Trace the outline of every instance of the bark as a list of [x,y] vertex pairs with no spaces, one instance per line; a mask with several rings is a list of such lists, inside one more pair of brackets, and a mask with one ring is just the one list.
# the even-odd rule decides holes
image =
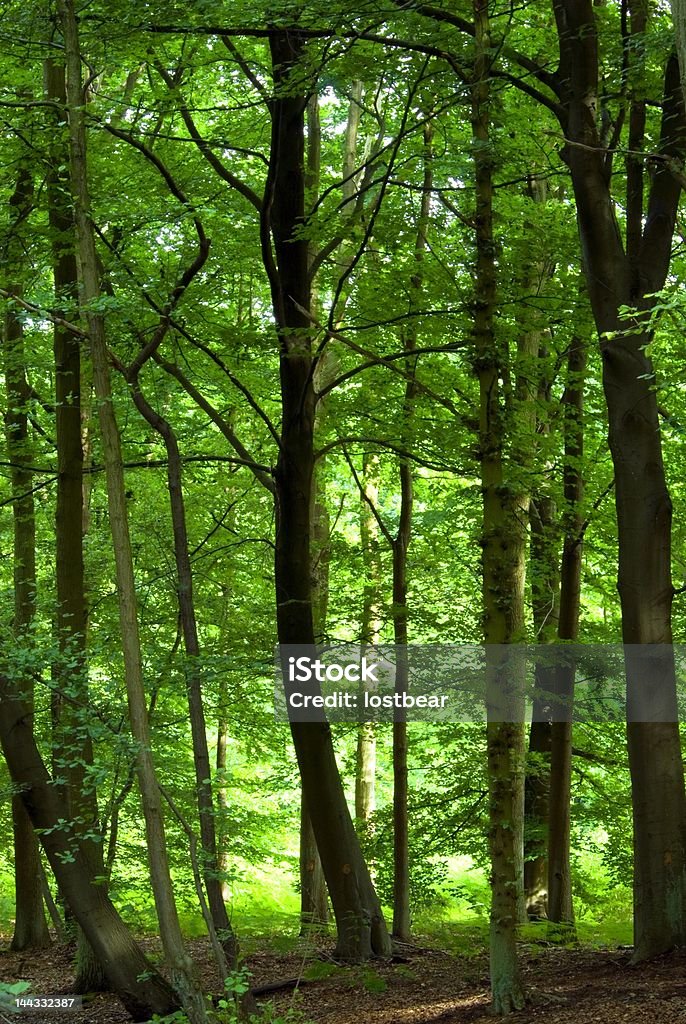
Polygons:
[[[315,645],[311,583],[310,520],[314,458],[313,437],[315,402],[309,321],[306,312],[310,303],[307,241],[297,234],[304,217],[305,172],[304,163],[304,114],[306,103],[301,91],[293,88],[290,72],[299,65],[304,45],[297,31],[269,33],[275,91],[270,104],[272,123],[271,155],[263,208],[263,257],[269,278],[280,347],[282,418],[279,455],[274,478],[277,506],[275,571],[278,637],[281,644]],[[337,957],[361,961],[374,954],[388,955],[390,943],[380,906],[352,824],[335,758],[329,725],[325,721],[290,725],[305,796],[338,926]]]
[[[68,671],[58,665],[53,703],[53,743],[65,766],[61,774],[66,780],[66,802],[72,819],[79,822],[82,833],[99,833],[97,795],[86,771],[94,764],[92,743],[82,710],[88,707],[87,655],[86,642],[87,616],[83,547],[83,454],[81,432],[81,356],[79,340],[63,327],[55,324],[53,338],[55,370],[56,441],[58,466],[55,529],[56,586],[57,594],[56,629],[60,653],[69,665]],[[75,298],[77,291],[77,270],[74,246],[74,224],[69,193],[68,151],[59,132],[53,147],[47,186],[48,214],[52,237],[52,258],[55,293],[58,302]],[[106,987],[105,973],[78,930],[74,992],[98,991]],[[65,67],[46,60],[44,70],[46,95],[64,110],[66,106]],[[93,876],[104,876],[102,843],[90,839],[84,846],[84,855],[90,859]],[[62,692],[74,693],[78,692],[77,702],[63,700]]]
[[[408,744],[407,723],[397,715],[393,727],[394,892],[393,936],[401,941],[409,941],[411,928],[408,799]],[[396,650],[396,692],[404,692],[408,685],[407,645],[408,641],[407,557],[411,536],[413,505],[413,475],[410,459],[399,458],[400,504],[398,529],[392,545],[393,565],[393,595],[392,612]],[[414,269],[410,284],[409,313],[414,314],[419,307],[423,284],[423,262],[427,248],[433,178],[432,128],[428,124],[424,130],[423,179],[414,255]],[[417,390],[415,378],[416,362],[411,356],[417,345],[417,331],[414,322],[404,332],[403,347],[407,355],[406,364],[407,378],[403,403],[400,442],[403,449],[410,450],[412,446],[414,404]]]
[[524,1007],[524,994],[516,950],[517,926],[520,912],[522,883],[523,759],[523,696],[518,692],[520,682],[512,672],[513,704],[522,706],[520,721],[502,721],[497,709],[502,700],[496,661],[489,647],[523,639],[524,515],[511,488],[506,488],[503,461],[504,426],[499,383],[503,372],[494,321],[497,288],[493,223],[493,160],[490,136],[490,91],[488,78],[490,35],[487,0],[474,0],[475,50],[472,109],[476,203],[476,299],[474,319],[475,368],[479,382],[480,402],[479,435],[483,502],[482,565],[484,620],[487,666],[487,741],[492,899],[490,925],[490,968],[493,1011],[502,1015]]
[[[597,29],[592,1],[557,0],[555,6],[561,53],[560,93],[565,113],[563,128],[570,142],[564,153],[573,181],[590,300],[601,341],[603,382],[609,417],[609,444],[613,460],[619,549],[618,587],[622,612],[622,634],[625,645],[654,645],[652,663],[647,667],[637,646],[625,646],[628,723],[627,729],[634,815],[634,955],[637,960],[655,956],[686,941],[686,807],[679,735],[671,625],[673,590],[671,575],[671,500],[666,486],[652,365],[645,349],[652,338],[646,322],[652,295],[663,287],[667,273],[680,186],[668,167],[668,158],[682,158],[685,148],[683,99],[676,56],[670,57],[666,70],[660,149],[666,160],[658,163],[652,178],[646,207],[636,199],[636,182],[632,176],[627,201],[627,249],[622,244],[609,185],[608,164],[594,117],[599,104],[599,61]],[[640,139],[640,112],[631,111],[633,145]],[[620,306],[637,308],[637,315],[629,322],[619,319]]]
[[310,935],[313,931],[326,930],[329,911],[326,883],[311,820],[303,797],[301,797],[300,848],[301,925],[300,935]]
[[112,988],[119,996],[134,1021],[147,1021],[155,1013],[163,1015],[178,1009],[178,1000],[172,990],[145,957],[110,901],[105,888],[93,876],[89,859],[84,855],[82,842],[69,821],[67,808],[59,788],[54,785],[41,758],[33,736],[31,710],[17,698],[10,681],[0,677],[0,740],[13,783],[20,790],[23,803],[35,829],[39,829],[42,845],[59,887],[102,965]]
[[[544,718],[543,706],[549,700],[545,697],[535,700],[529,736],[529,756],[525,781],[524,867],[523,875],[526,918],[541,919],[547,915],[548,875],[547,851],[550,773],[551,723]],[[546,644],[556,640],[559,609],[559,532],[555,502],[546,487],[554,468],[546,464],[543,476],[535,485],[535,495],[530,502],[530,565],[532,614],[536,644]],[[536,361],[545,366],[546,351],[541,312],[524,310],[520,317],[522,332],[518,348],[523,360],[530,364],[520,367],[518,385],[521,399],[526,404],[528,387],[525,382],[539,376],[537,406],[544,409],[549,405],[551,385],[544,372],[533,369]],[[553,275],[552,253],[550,260],[526,261],[521,290],[523,295],[540,294]],[[536,685],[545,694],[553,689],[551,669],[539,662],[535,667]],[[533,202],[544,203],[547,197],[546,181],[531,175],[528,193]],[[549,433],[549,418],[545,415],[534,425],[526,421],[526,430],[533,447],[539,437]],[[523,436],[517,455],[523,469],[534,461],[526,452],[527,437]],[[529,220],[525,227],[533,234],[534,226]]]
[[[527,916],[535,920],[547,917],[548,876],[547,839],[549,810],[551,722],[540,716],[540,707],[535,705],[529,736],[529,758],[525,783],[525,815],[524,886]],[[559,587],[558,553],[555,506],[550,496],[540,494],[531,504],[531,568],[532,614],[537,644],[544,643],[556,635]],[[550,669],[540,664],[535,667],[537,687],[545,693],[550,691]]]
[[[583,541],[583,526],[581,504],[583,497],[583,478],[582,469],[584,429],[583,422],[583,401],[586,361],[586,344],[579,334],[572,338],[568,357],[567,380],[564,398],[564,464],[563,479],[565,508],[563,514],[564,536],[561,566],[560,603],[558,638],[564,641],[577,641],[579,622]],[[566,941],[575,938],[572,896],[570,855],[572,736],[572,715],[574,679],[573,665],[560,671],[555,688],[563,703],[552,725],[548,867],[548,920],[557,926],[550,933]]]
[[[7,402],[4,417],[12,488],[14,607],[12,630],[18,644],[30,628],[35,615],[36,597],[35,513],[32,490],[33,474],[30,468],[32,461],[28,416],[29,389],[26,372],[23,323],[9,304],[4,315],[3,364]],[[43,907],[39,845],[19,794],[13,794],[12,807],[15,889],[15,925],[11,945],[12,950],[43,948],[51,944]],[[33,182],[27,170],[23,167],[19,172],[15,189],[10,199],[11,220],[4,251],[5,274],[11,278],[6,285],[8,291],[21,298],[22,287],[18,279],[22,269],[22,225],[32,210]],[[26,698],[31,707],[33,699],[33,686],[29,687]]]
[[[325,639],[329,592],[329,567],[330,557],[328,508],[326,494],[325,458],[321,458],[313,471],[311,522],[312,539],[311,562],[313,617],[316,641],[320,644]],[[300,842],[299,860],[301,893],[301,935],[307,935],[314,929],[326,930],[328,922],[328,898],[322,865],[304,795],[301,789]],[[306,191],[315,199],[319,193],[321,161],[321,131],[318,95],[315,91],[307,103],[307,167],[305,185]],[[329,348],[323,352],[314,372],[314,385],[317,390],[328,375],[327,369],[331,356]],[[325,421],[325,399],[317,403],[314,428],[315,437]],[[316,317],[317,311],[316,281],[311,281],[310,306]],[[308,265],[310,274],[312,253],[317,240],[315,235],[308,243]]]
[[93,374],[107,484],[109,517],[115,560],[120,622],[131,730],[137,746],[138,781],[142,799],[152,885],[163,947],[170,971],[172,982],[191,1024],[205,1024],[207,1018],[205,1002],[195,976],[192,962],[186,953],[175,904],[167,857],[162,802],[152,757],[142,665],[132,553],[127,514],[120,438],[113,406],[103,317],[92,308],[100,293],[87,177],[86,138],[83,110],[84,106],[77,21],[72,0],[59,3],[65,44],[70,141],[70,166],[75,215],[80,294],[87,321],[93,368]]

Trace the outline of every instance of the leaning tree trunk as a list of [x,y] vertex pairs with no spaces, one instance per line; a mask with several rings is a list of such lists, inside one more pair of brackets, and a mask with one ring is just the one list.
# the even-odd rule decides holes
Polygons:
[[[628,160],[626,251],[619,234],[607,165],[611,158],[602,145],[594,113],[600,105],[598,35],[592,0],[557,0],[556,13],[560,43],[560,93],[564,109],[563,126],[570,143],[563,154],[571,171],[590,299],[601,342],[603,381],[609,420],[609,443],[614,467],[619,553],[618,591],[620,596],[627,685],[628,741],[634,824],[634,957],[638,960],[659,954],[686,941],[686,806],[677,707],[671,624],[673,589],[671,577],[671,502],[665,479],[653,368],[646,351],[652,337],[647,320],[654,294],[665,285],[680,188],[668,162],[682,159],[686,148],[684,105],[676,56],[671,55],[666,69],[660,147],[664,160],[654,162],[646,210],[643,203],[644,160]],[[646,107],[640,93],[630,102],[630,153],[642,149]],[[631,11],[632,33],[645,28],[645,10]],[[637,314],[628,320],[620,318],[621,307],[636,308]],[[654,645],[642,652],[637,645]]]
[[[271,154],[263,211],[263,257],[269,277],[281,352],[280,365],[282,420],[279,456],[274,477],[277,505],[275,568],[278,642],[315,647],[310,570],[310,518],[314,449],[313,438],[315,397],[312,380],[311,330],[307,313],[310,303],[307,242],[298,231],[304,219],[304,97],[292,88],[291,71],[298,71],[304,44],[297,31],[269,33],[275,91],[270,106],[272,122]],[[374,954],[389,954],[390,942],[379,903],[353,827],[334,754],[329,724],[325,722],[292,723],[291,728],[304,793],[334,910],[338,932],[337,955],[343,959],[362,960]]]
[[[12,504],[14,528],[13,551],[14,601],[13,633],[19,644],[33,622],[36,606],[36,566],[32,460],[28,419],[29,388],[26,373],[23,322],[9,304],[4,318],[3,360],[7,401],[5,423],[13,500]],[[15,925],[11,945],[12,950],[43,948],[51,944],[43,907],[42,874],[38,841],[19,792],[12,795],[12,815],[15,885]],[[15,190],[10,200],[11,218],[4,256],[5,272],[11,277],[6,285],[7,291],[22,298],[22,286],[18,279],[21,268],[23,245],[20,231],[32,208],[33,183],[27,169],[21,168]],[[25,697],[30,708],[33,702],[33,686],[29,684]]]

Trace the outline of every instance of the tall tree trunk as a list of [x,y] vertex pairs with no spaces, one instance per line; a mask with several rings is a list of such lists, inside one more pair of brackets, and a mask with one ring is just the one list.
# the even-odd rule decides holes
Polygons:
[[[537,700],[534,705],[529,737],[529,755],[525,780],[524,862],[523,873],[525,912],[522,920],[545,918],[547,910],[547,833],[549,802],[551,723],[545,717],[541,701]],[[555,503],[547,488],[553,467],[541,465],[529,511],[530,535],[530,578],[532,613],[536,644],[546,644],[556,639],[559,608],[559,533]],[[551,382],[547,379],[543,313],[524,307],[520,314],[520,335],[518,347],[522,363],[517,384],[521,399],[526,403],[528,387],[525,380],[538,378],[537,408],[546,410],[550,401]],[[521,291],[523,296],[543,293],[554,272],[554,257],[551,252],[548,259],[525,260]],[[525,434],[519,446],[518,461],[523,468],[533,463],[533,458],[524,451],[527,443],[537,447],[538,438],[549,433],[548,415],[544,412],[543,417],[534,424],[525,420]],[[528,195],[533,203],[546,203],[548,183],[533,173],[529,180]],[[551,671],[539,661],[535,668],[537,686],[544,692],[551,689]],[[532,220],[527,218],[525,228],[532,236],[535,230]]]
[[[18,643],[30,628],[35,615],[36,603],[35,517],[32,489],[33,477],[28,418],[29,389],[26,372],[23,323],[9,304],[4,318],[3,360],[7,401],[5,423],[13,500],[12,504],[14,529],[13,548],[14,600],[13,633]],[[15,924],[11,948],[17,950],[46,947],[51,943],[43,907],[39,845],[19,792],[12,796],[12,814],[15,886]],[[20,228],[32,209],[33,182],[27,169],[21,168],[15,190],[10,199],[11,219],[4,255],[5,272],[9,277],[6,287],[9,292],[22,298],[20,278],[23,246]],[[24,697],[31,708],[33,701],[33,686]]]
[[[534,706],[529,735],[529,754],[525,784],[524,886],[527,916],[535,920],[547,917],[548,876],[547,838],[550,803],[550,780],[551,722],[541,715],[541,709],[538,701]],[[548,495],[540,493],[531,503],[530,517],[531,531],[531,572],[532,614],[537,644],[543,644],[557,635],[559,579],[556,513],[553,499]],[[537,689],[546,694],[550,691],[550,668],[538,663],[535,667]]]
[[[304,45],[297,31],[269,33],[275,91],[270,104],[272,123],[271,155],[263,209],[263,258],[268,272],[281,351],[280,365],[282,420],[279,455],[274,478],[277,502],[275,570],[278,635],[280,644],[297,644],[314,648],[315,636],[312,609],[310,537],[310,519],[314,449],[313,440],[315,397],[312,380],[311,330],[307,313],[310,301],[307,241],[297,234],[304,217],[305,172],[304,165],[304,116],[306,101],[301,92],[294,90],[290,72],[299,67]],[[305,797],[335,914],[338,932],[337,956],[356,961],[391,951],[383,915],[352,824],[335,758],[330,727],[324,722],[290,724]]]
[[[329,564],[330,560],[329,519],[326,493],[325,456],[314,467],[313,476],[311,518],[311,565],[313,618],[316,642],[323,643],[325,636],[329,594]],[[314,929],[326,930],[328,922],[328,896],[321,861],[304,794],[301,788],[300,841],[299,861],[301,894],[301,935],[306,935]],[[319,195],[321,160],[321,130],[318,93],[314,91],[310,96],[307,105],[307,161],[305,188],[312,197]],[[316,235],[308,239],[308,266],[311,277],[310,309],[314,315],[318,316],[316,278],[312,279],[312,259],[318,240]],[[326,381],[332,353],[327,348],[314,369],[314,386],[317,391]],[[325,398],[317,403],[314,427],[315,438],[325,419]]]
[[[407,724],[400,712],[396,712],[393,729],[394,894],[393,936],[402,941],[409,941],[411,928],[408,799],[408,743]],[[413,505],[413,478],[411,461],[406,455],[399,458],[400,499],[399,526],[392,545],[393,565],[392,612],[396,650],[396,692],[404,692],[408,685],[408,656],[407,555],[411,537]],[[423,287],[423,262],[427,247],[433,179],[432,129],[429,123],[424,127],[423,176],[421,199],[415,242],[413,274],[410,283],[409,313],[416,314]],[[407,375],[403,405],[400,437],[401,449],[410,450],[412,446],[414,403],[417,391],[415,378],[416,360],[412,356],[417,344],[417,325],[411,320],[403,335],[403,346],[407,356],[405,363]]]
[[503,460],[504,428],[500,380],[504,372],[494,319],[497,289],[493,221],[493,156],[490,135],[490,31],[487,0],[474,0],[475,56],[472,101],[476,203],[476,299],[474,321],[475,367],[479,382],[480,400],[479,433],[483,506],[482,557],[484,624],[487,665],[487,742],[489,789],[489,840],[492,874],[492,895],[490,929],[490,967],[493,1011],[502,1014],[524,1007],[524,995],[516,951],[516,936],[521,904],[523,843],[521,829],[523,818],[523,691],[512,671],[511,713],[504,716],[496,710],[502,705],[501,680],[489,647],[523,639],[524,514],[511,487],[506,487]]
[[191,1024],[207,1024],[206,1005],[183,941],[169,872],[161,797],[152,756],[142,667],[133,564],[127,513],[120,438],[113,407],[103,316],[92,308],[100,293],[87,175],[84,94],[81,79],[81,61],[76,14],[72,0],[60,0],[59,9],[64,35],[67,73],[67,93],[69,118],[71,183],[74,201],[80,293],[87,321],[93,366],[93,375],[107,483],[109,516],[115,559],[120,621],[131,730],[138,747],[138,778],[142,799],[152,885],[162,941],[173,984]]
[[[61,698],[61,691],[79,687],[81,708],[88,708],[87,651],[87,605],[85,587],[83,545],[83,455],[81,431],[81,364],[80,341],[62,326],[54,325],[56,437],[58,467],[55,527],[56,583],[57,596],[56,629],[61,658],[56,675],[57,688],[53,701],[53,742],[56,750],[64,752],[67,806],[73,819],[79,821],[83,833],[93,835],[99,831],[97,797],[93,784],[87,777],[87,768],[93,765],[92,741],[80,706]],[[68,154],[61,132],[56,132],[47,187],[48,216],[52,234],[53,279],[57,303],[75,298],[78,284],[75,252],[74,223],[69,193]],[[99,991],[107,986],[104,970],[78,928],[74,992]],[[46,60],[44,70],[46,96],[66,110],[65,66]],[[90,859],[93,876],[105,877],[102,843],[89,839],[84,845],[84,856]],[[78,740],[78,757],[73,751]]]
[[[560,602],[558,637],[564,641],[576,641],[578,635],[583,543],[583,526],[581,504],[583,496],[583,475],[582,468],[584,431],[583,418],[583,403],[587,345],[579,333],[572,338],[568,356],[566,389],[563,399],[564,413],[564,460],[563,481],[565,506],[563,514],[564,536],[561,566]],[[562,713],[557,715],[551,726],[551,758],[548,854],[548,920],[558,927],[550,932],[566,941],[575,937],[571,882],[570,837],[572,742],[573,667],[564,665],[557,670],[556,691],[562,702]]]
[[[653,171],[646,210],[643,201],[644,160],[632,161],[628,169],[626,251],[620,237],[610,185],[611,154],[605,152],[595,118],[600,105],[598,38],[593,0],[555,0],[560,47],[560,95],[564,106],[563,127],[569,143],[564,152],[573,183],[590,300],[601,341],[603,382],[609,417],[609,442],[614,468],[619,551],[618,589],[621,603],[627,686],[628,742],[634,817],[634,955],[637,960],[655,956],[686,941],[686,806],[678,720],[671,624],[673,589],[671,577],[671,501],[666,485],[652,364],[646,350],[652,336],[645,320],[655,293],[663,287],[668,269],[680,186],[665,162],[659,162]],[[673,54],[666,69],[660,150],[664,156],[681,159],[686,148],[684,105],[677,59]],[[631,101],[629,151],[642,148],[645,105],[639,93]],[[646,9],[631,7],[631,30],[639,36],[645,26]],[[629,320],[619,318],[621,307],[637,308],[638,314]],[[648,664],[637,645],[652,645]]]

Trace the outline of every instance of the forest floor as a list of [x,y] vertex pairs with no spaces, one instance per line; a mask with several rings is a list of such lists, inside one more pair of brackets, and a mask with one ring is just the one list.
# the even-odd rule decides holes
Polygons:
[[[300,1010],[299,1020],[323,1024],[472,1024],[494,1020],[489,1014],[488,969],[486,956],[456,956],[436,948],[407,947],[400,963],[377,963],[370,967],[338,967],[320,950],[320,959],[313,959],[317,952],[311,947],[288,953],[264,950],[245,956],[255,987],[305,978],[296,993],[291,985],[270,993],[275,1012],[283,1016],[290,1007]],[[507,1018],[514,1024],[680,1024],[686,1024],[686,953],[671,954],[651,963],[631,966],[629,950],[564,949],[529,945],[522,949],[522,960],[529,1001],[526,1009]],[[10,953],[0,938],[0,980],[6,983],[22,980],[31,981],[33,995],[52,995],[68,992],[71,979],[71,949],[57,946],[40,953]],[[128,1024],[127,1016],[117,998],[105,993],[92,996],[80,1011],[44,1014],[38,1011],[11,1016],[12,1023],[23,1018],[35,1024]],[[198,940],[190,945],[209,991],[217,989],[208,944]],[[159,948],[154,940],[145,940],[146,952],[157,960]]]

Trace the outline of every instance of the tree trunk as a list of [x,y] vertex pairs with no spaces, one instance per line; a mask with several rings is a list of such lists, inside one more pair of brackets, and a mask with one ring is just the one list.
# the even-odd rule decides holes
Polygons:
[[310,817],[307,812],[304,797],[301,797],[300,846],[301,923],[300,934],[304,936],[310,935],[312,931],[325,930],[328,922],[328,899],[325,879]]
[[[365,495],[360,508],[360,534],[364,570],[363,601],[361,624],[361,645],[373,645],[379,642],[381,623],[380,595],[381,587],[381,565],[378,525],[370,506],[377,506],[380,480],[380,466],[378,456],[365,454],[363,464],[363,484]],[[357,733],[355,791],[355,817],[362,822],[368,821],[376,807],[375,791],[376,787],[376,728],[374,723],[359,723]]]
[[[312,380],[311,332],[307,314],[310,302],[307,241],[297,234],[304,217],[304,96],[291,88],[290,72],[299,66],[304,44],[297,31],[285,32],[274,30],[269,34],[275,91],[270,106],[272,121],[271,155],[264,202],[263,257],[268,272],[281,351],[280,366],[282,413],[280,450],[274,478],[277,502],[275,570],[278,642],[314,647],[315,636],[312,610],[310,536],[310,514],[314,454],[313,435],[315,399]],[[304,791],[338,928],[337,957],[360,961],[374,954],[388,955],[391,946],[380,906],[353,827],[336,763],[329,725],[324,722],[290,724]]]
[[[557,0],[556,13],[560,43],[560,93],[564,105],[565,157],[571,172],[590,299],[601,342],[603,381],[609,417],[609,442],[614,468],[619,550],[619,589],[626,666],[629,758],[632,782],[634,830],[634,955],[637,960],[655,956],[686,941],[686,805],[678,721],[671,625],[673,590],[671,575],[671,500],[666,486],[652,365],[646,349],[652,337],[645,320],[654,294],[663,287],[668,269],[680,186],[665,162],[659,162],[652,173],[647,209],[643,211],[643,160],[631,165],[628,177],[626,251],[622,245],[609,186],[609,159],[599,137],[595,114],[600,104],[598,38],[592,1]],[[670,57],[666,71],[660,149],[664,156],[681,159],[685,150],[684,107],[676,56]],[[641,148],[645,105],[639,95],[630,102],[631,151]],[[647,667],[636,645],[651,645],[652,663]],[[620,320],[620,307],[637,308],[636,317]],[[632,30],[640,33],[642,20],[632,13]]]
[[[562,641],[576,641],[578,635],[583,544],[583,523],[581,505],[583,497],[583,475],[582,468],[584,431],[583,418],[583,405],[586,359],[586,344],[581,335],[574,335],[568,355],[567,382],[564,397],[564,494],[565,506],[563,515],[564,535],[561,568],[560,605],[558,636]],[[556,691],[563,700],[562,711],[552,723],[549,832],[548,853],[548,920],[556,926],[550,933],[566,942],[575,938],[572,896],[570,855],[572,735],[572,715],[574,680],[573,667],[562,666],[556,681]]]
[[191,728],[196,785],[196,799],[199,819],[202,851],[202,873],[213,926],[221,944],[228,968],[234,970],[238,962],[238,944],[227,913],[218,872],[217,845],[209,750],[202,693],[201,655],[193,588],[193,577],[189,549],[182,481],[182,467],[177,438],[169,422],[153,409],[142,394],[137,373],[130,378],[134,403],[143,417],[163,439],[167,456],[167,483],[169,492],[177,579],[177,597],[186,658],[186,688]]
[[[549,807],[551,732],[552,726],[550,721],[540,716],[540,706],[536,702],[529,734],[529,754],[525,784],[524,886],[527,917],[537,920],[547,917],[548,881],[548,865],[547,848]],[[556,635],[559,586],[558,553],[554,503],[548,495],[540,494],[531,504],[531,572],[532,614],[537,644],[542,644]],[[545,695],[551,688],[549,684],[550,669],[538,663],[535,667],[536,685]]]
[[192,962],[186,953],[177,913],[168,865],[161,797],[152,757],[142,666],[133,563],[127,513],[120,438],[113,407],[103,317],[92,308],[100,293],[87,176],[84,100],[77,23],[73,0],[61,0],[59,7],[65,43],[70,140],[70,163],[77,241],[77,258],[82,301],[87,319],[107,485],[109,516],[115,559],[120,621],[131,730],[138,749],[138,777],[142,800],[152,885],[162,941],[173,984],[191,1024],[206,1024],[207,1018],[205,1001],[196,979]]
[[[87,613],[83,549],[83,454],[81,432],[81,364],[80,341],[62,326],[54,325],[56,437],[58,467],[55,527],[56,584],[57,596],[56,629],[60,654],[69,668],[58,667],[53,703],[53,745],[67,766],[59,773],[66,778],[66,802],[73,820],[79,820],[83,834],[97,834],[99,830],[97,795],[87,776],[87,768],[93,765],[92,741],[80,707],[88,708],[87,652],[86,647]],[[78,288],[73,216],[69,192],[68,153],[58,130],[53,150],[47,186],[48,214],[52,235],[52,256],[54,285],[57,302],[74,299]],[[106,989],[105,972],[79,930],[77,934],[75,993]],[[66,110],[65,67],[46,60],[44,70],[46,96]],[[84,846],[84,856],[90,859],[93,876],[104,877],[102,843],[90,840]],[[76,685],[81,695],[77,704],[62,699],[61,691],[73,692]],[[78,741],[80,748],[76,757],[74,745]]]
[[474,0],[475,34],[475,56],[472,102],[476,204],[476,298],[474,320],[475,367],[479,382],[480,399],[479,434],[483,503],[482,564],[488,724],[487,733],[492,901],[490,925],[490,968],[493,1011],[502,1015],[524,1007],[524,994],[516,950],[516,937],[522,899],[523,841],[523,690],[513,671],[509,715],[498,714],[502,699],[497,657],[488,648],[522,639],[525,529],[526,510],[520,507],[513,490],[504,486],[503,448],[504,440],[501,391],[502,355],[495,335],[496,271],[493,226],[493,157],[490,136],[490,32],[487,0]]
[[[407,724],[401,711],[396,713],[393,730],[394,893],[393,936],[401,941],[409,942],[411,929],[408,799],[408,743]],[[396,692],[405,692],[408,686],[408,654],[407,555],[411,537],[413,506],[413,476],[410,458],[400,457],[398,465],[400,488],[399,526],[392,545],[393,563],[393,591],[392,612],[396,650]],[[410,282],[409,312],[414,315],[419,307],[423,284],[423,262],[428,243],[433,174],[432,129],[428,123],[424,129],[422,197],[416,231],[413,273]],[[415,378],[416,362],[412,355],[417,343],[417,330],[413,321],[403,334],[403,347],[407,355],[405,362],[407,377],[403,402],[400,438],[401,448],[411,451],[416,383]]]
[[[18,643],[30,628],[35,615],[36,594],[35,516],[32,490],[33,478],[27,404],[29,400],[22,321],[10,304],[4,318],[3,357],[7,403],[5,417],[8,456],[11,466],[12,505],[14,530],[13,543],[14,605],[12,631]],[[51,943],[43,907],[40,858],[38,842],[19,793],[12,795],[12,815],[15,886],[15,923],[11,949],[18,950],[46,947]],[[22,268],[22,225],[32,210],[33,183],[27,169],[21,168],[15,190],[10,200],[11,221],[4,251],[5,272],[10,278],[6,285],[7,290],[21,298],[23,290],[18,278]],[[33,700],[33,687],[30,683],[25,698],[31,708]]]

